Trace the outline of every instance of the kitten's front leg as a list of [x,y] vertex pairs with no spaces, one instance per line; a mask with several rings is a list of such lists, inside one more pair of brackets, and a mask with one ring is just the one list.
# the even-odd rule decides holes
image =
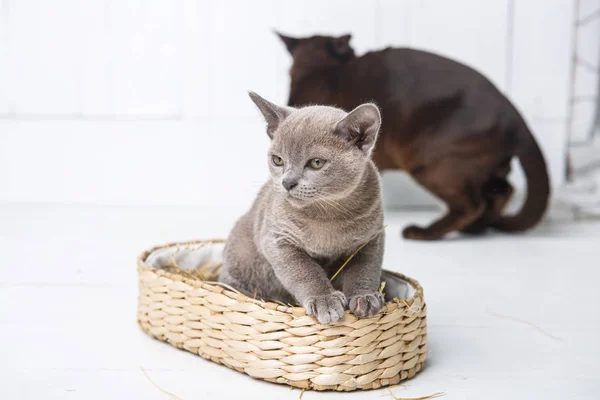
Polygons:
[[342,273],[342,283],[343,291],[349,300],[349,308],[352,313],[361,318],[372,316],[378,313],[381,308],[385,303],[383,294],[378,291],[381,283],[381,269],[383,257],[384,245],[384,234],[382,231],[377,237],[373,239],[364,247],[356,255],[346,266]]
[[339,321],[344,315],[347,299],[343,293],[334,289],[323,268],[301,249],[289,244],[275,244],[267,247],[265,254],[274,271],[276,276],[286,289],[306,310],[308,315],[315,316],[320,323],[325,324]]

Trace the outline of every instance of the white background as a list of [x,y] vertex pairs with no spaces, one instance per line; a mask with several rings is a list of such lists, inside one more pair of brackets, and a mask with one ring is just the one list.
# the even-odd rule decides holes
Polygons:
[[[299,2],[277,1],[123,0],[83,1],[0,0],[0,202],[36,202],[106,204],[171,204],[247,206],[267,174],[264,155],[268,143],[260,116],[245,94],[251,88],[272,101],[286,103],[290,57],[272,31],[273,27],[289,35],[352,33],[357,53],[389,46],[408,46],[436,51],[476,67],[507,93],[526,117],[546,155],[555,188],[563,179],[572,34],[573,2],[565,0],[474,0],[332,1],[312,0]],[[581,0],[583,13],[593,10],[598,0]],[[581,84],[584,89],[594,86],[591,79]],[[398,197],[411,194],[399,190]]]

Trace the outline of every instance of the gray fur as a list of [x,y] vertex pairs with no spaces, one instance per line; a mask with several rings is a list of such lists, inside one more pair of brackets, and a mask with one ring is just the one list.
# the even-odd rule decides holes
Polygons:
[[[340,320],[347,306],[357,316],[364,317],[376,314],[383,304],[383,296],[378,292],[384,248],[383,218],[379,175],[370,157],[380,124],[380,116],[377,107],[371,104],[362,105],[349,114],[340,109],[323,106],[313,106],[297,109],[277,106],[250,92],[252,99],[264,115],[269,135],[272,139],[268,157],[271,179],[263,186],[249,212],[238,220],[226,244],[220,280],[251,296],[264,299],[276,299],[289,303],[297,302],[324,324]],[[350,262],[332,283],[329,279],[352,253],[367,241],[370,241]],[[313,170],[307,165],[312,158],[326,160],[321,169]],[[284,160],[284,166],[278,166],[272,161],[273,154]],[[291,188],[290,181],[297,185],[288,191],[284,186]]]

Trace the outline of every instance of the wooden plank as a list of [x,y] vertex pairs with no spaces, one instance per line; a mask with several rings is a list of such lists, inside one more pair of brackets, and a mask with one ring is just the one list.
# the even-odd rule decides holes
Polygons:
[[178,65],[180,61],[181,3],[174,1],[148,0],[121,0],[110,2],[109,16],[110,22],[110,32],[108,40],[110,55],[111,106],[116,116],[142,116],[160,118],[178,118],[180,113],[180,100],[177,87],[182,79]]
[[28,0],[8,1],[11,22],[10,26],[11,52],[14,68],[13,94],[16,113],[39,116],[50,115],[76,115],[79,111],[79,91],[81,80],[80,56],[81,46],[79,19],[79,0],[66,0],[51,2]]
[[278,66],[276,55],[280,45],[279,40],[271,30],[275,25],[274,0],[251,2],[240,0],[228,0],[216,2],[204,2],[203,6],[211,18],[208,24],[209,34],[208,56],[205,61],[209,64],[210,81],[210,101],[213,115],[216,119],[242,117],[259,118],[256,108],[248,98],[247,91],[252,90],[275,102],[282,102],[288,99],[279,95],[282,85],[280,78],[285,77],[286,71]]
[[233,205],[250,204],[256,193],[269,174],[265,158],[268,142],[263,123],[258,116],[253,121],[229,119],[226,124],[210,121],[50,121],[0,121],[0,202],[34,201],[48,203],[127,204]]
[[526,118],[544,153],[554,186],[562,184],[564,180],[568,106],[572,50],[574,7],[572,3],[560,0],[515,1],[514,18],[514,44],[510,98]]
[[10,62],[9,49],[10,44],[9,39],[9,11],[8,0],[0,0],[0,117],[9,113],[11,108],[10,104],[13,91],[10,89],[12,63]]
[[210,98],[211,78],[210,73],[211,69],[208,60],[210,25],[210,15],[207,3],[194,0],[183,0],[183,29],[181,41],[182,45],[182,51],[180,55],[180,65],[182,77],[179,89],[182,100],[182,113],[184,118],[209,118],[212,114]]
[[477,0],[460,0],[449,2],[430,0],[411,0],[406,3],[411,7],[407,11],[410,16],[408,24],[408,39],[411,47],[431,51],[467,64],[485,75],[503,91],[506,87],[506,66],[507,44],[508,0],[481,1]]
[[82,59],[82,84],[81,89],[82,113],[86,118],[107,117],[114,115],[114,111],[112,99],[114,89],[113,64],[118,61],[111,57],[110,39],[111,29],[111,12],[113,2],[109,0],[103,1],[92,1],[83,3],[80,17],[85,28],[81,33],[85,44],[81,55]]
[[377,47],[381,48],[389,46],[394,47],[406,47],[410,46],[410,39],[412,15],[411,14],[412,6],[409,1],[381,0],[378,3],[377,16],[376,18],[377,22],[375,27]]
[[572,3],[562,0],[528,0],[530,1],[515,1],[514,28],[514,48],[512,70],[511,97],[529,119],[565,121],[567,114],[569,91],[569,81],[571,66],[574,7]]

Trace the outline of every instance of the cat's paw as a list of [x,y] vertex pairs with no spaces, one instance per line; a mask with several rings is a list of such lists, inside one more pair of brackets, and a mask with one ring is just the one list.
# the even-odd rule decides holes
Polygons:
[[306,299],[303,305],[308,315],[312,315],[322,324],[328,324],[341,320],[344,314],[347,300],[344,294],[340,291],[336,291],[327,295],[312,296]]
[[412,225],[407,227],[403,230],[402,234],[405,239],[420,240],[430,240],[427,230],[418,226]]
[[349,308],[351,312],[355,315],[360,318],[369,317],[373,316],[378,313],[384,304],[385,300],[383,294],[379,292],[373,292],[375,293],[363,294],[354,296],[350,298],[349,304]]

